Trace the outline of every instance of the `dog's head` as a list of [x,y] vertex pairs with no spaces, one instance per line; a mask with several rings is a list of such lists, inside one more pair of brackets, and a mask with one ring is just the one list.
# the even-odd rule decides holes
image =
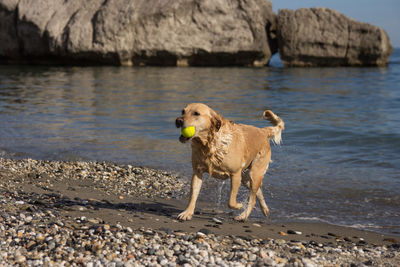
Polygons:
[[206,139],[209,135],[219,131],[222,124],[222,117],[216,112],[212,109],[206,105],[201,103],[193,103],[186,106],[182,111],[182,115],[176,119],[175,124],[177,128],[184,128],[190,126],[195,126],[195,134],[192,138],[187,138],[181,135],[179,139],[182,143],[184,143],[194,138],[202,138]]

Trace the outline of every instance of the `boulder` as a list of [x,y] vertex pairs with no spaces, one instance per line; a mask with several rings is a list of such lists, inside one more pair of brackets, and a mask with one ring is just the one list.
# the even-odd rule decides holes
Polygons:
[[270,0],[113,0],[0,0],[0,62],[33,63],[63,63],[83,65],[88,64],[141,65],[180,65],[184,66],[213,65],[266,65],[277,48],[274,44],[273,31],[276,19]]
[[0,3],[0,60],[6,57],[12,58],[13,57],[17,57],[19,52],[19,46],[15,21],[15,16],[16,12],[15,11],[19,0],[2,0]]
[[369,24],[356,21],[334,10],[326,8],[303,8],[295,10],[283,9],[278,12],[276,27],[280,58],[286,66],[384,66],[388,64],[389,58],[393,50],[388,35],[383,29]]

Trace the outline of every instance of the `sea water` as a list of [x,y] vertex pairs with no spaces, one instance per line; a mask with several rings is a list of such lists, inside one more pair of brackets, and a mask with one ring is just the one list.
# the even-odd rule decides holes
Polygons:
[[[317,221],[377,230],[382,232],[400,234],[400,50],[396,49],[387,68],[284,68],[276,57],[269,68],[246,68],[102,67],[10,66],[0,66],[0,157],[60,160],[91,160],[142,165],[178,172],[188,181],[191,175],[190,146],[179,143],[180,130],[175,128],[174,121],[186,104],[192,102],[204,102],[232,121],[263,127],[270,124],[261,118],[264,109],[271,109],[283,119],[286,125],[283,135],[283,144],[272,148],[272,162],[263,182],[263,191],[271,212],[271,221]],[[205,177],[200,199],[214,202],[222,209],[226,208],[229,184]],[[247,191],[242,189],[238,198],[244,203],[247,199]],[[263,218],[258,208],[251,218]]]

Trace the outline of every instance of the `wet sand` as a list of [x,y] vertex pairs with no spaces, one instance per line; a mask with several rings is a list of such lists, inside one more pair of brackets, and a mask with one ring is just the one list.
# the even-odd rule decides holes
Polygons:
[[[136,198],[131,196],[110,194],[106,196],[103,191],[93,190],[94,185],[86,181],[64,181],[59,183],[54,183],[50,190],[46,190],[33,184],[27,184],[21,185],[21,189],[28,194],[36,193],[39,199],[44,195],[51,195],[52,200],[48,200],[47,206],[61,207],[61,215],[74,218],[82,216],[100,218],[111,225],[117,223],[134,228],[139,228],[143,227],[157,230],[167,230],[185,232],[196,232],[203,231],[220,235],[226,235],[239,236],[245,238],[276,239],[306,241],[314,241],[325,244],[358,243],[362,240],[367,243],[376,245],[391,244],[400,240],[398,236],[387,235],[348,227],[344,227],[321,223],[286,222],[282,223],[271,223],[267,220],[250,220],[246,222],[237,222],[233,220],[233,214],[225,214],[212,208],[212,203],[205,203],[199,202],[192,220],[188,221],[179,221],[175,218],[185,207],[187,200],[165,199],[157,197],[153,199],[145,198]],[[302,232],[297,234],[294,232]]]
[[[319,223],[272,223],[267,220],[251,220],[245,222],[237,222],[233,220],[233,214],[227,214],[213,209],[213,203],[198,203],[196,213],[191,221],[177,221],[176,216],[184,209],[187,199],[175,199],[172,194],[159,194],[152,197],[124,193],[117,190],[107,190],[114,187],[122,180],[105,178],[111,181],[105,186],[99,187],[95,179],[78,177],[71,175],[77,172],[74,168],[66,174],[53,179],[51,171],[60,172],[57,168],[45,167],[47,163],[32,161],[28,164],[23,161],[2,160],[0,167],[0,191],[3,196],[2,205],[2,211],[16,214],[23,212],[31,212],[39,209],[49,211],[60,220],[73,227],[77,221],[84,221],[92,225],[117,225],[137,231],[149,230],[176,236],[191,234],[205,236],[218,236],[249,241],[254,240],[261,242],[276,242],[281,239],[285,243],[314,245],[321,248],[326,246],[342,250],[366,247],[367,251],[377,247],[391,251],[399,248],[399,237],[351,228]],[[44,168],[39,173],[35,168],[35,164]],[[400,259],[398,252],[393,259]],[[158,192],[153,187],[149,192]],[[185,186],[181,185],[180,191],[184,190]],[[360,257],[360,261],[366,260]],[[180,179],[176,177],[170,179]]]

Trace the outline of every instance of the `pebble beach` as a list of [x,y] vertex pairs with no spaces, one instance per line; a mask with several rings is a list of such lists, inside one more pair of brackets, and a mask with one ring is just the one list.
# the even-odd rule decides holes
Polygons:
[[199,208],[191,222],[179,222],[175,218],[186,202],[185,198],[189,189],[188,182],[176,174],[147,168],[101,162],[75,162],[41,161],[31,159],[15,160],[2,158],[0,164],[0,266],[208,266],[396,266],[400,261],[400,248],[399,237],[336,226],[276,223],[251,221],[244,223],[233,222],[231,214],[222,213],[199,203]]

